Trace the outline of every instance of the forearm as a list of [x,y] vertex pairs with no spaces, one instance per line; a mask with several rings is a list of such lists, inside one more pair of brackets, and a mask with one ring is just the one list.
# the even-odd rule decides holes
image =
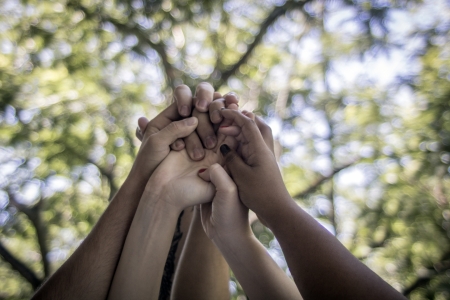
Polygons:
[[292,199],[288,199],[276,212],[272,212],[264,217],[271,229],[277,238],[282,248],[292,275],[303,296],[307,299],[405,299],[401,295],[366,266],[358,260],[331,234],[315,220],[298,206]]
[[295,284],[275,262],[270,256],[260,242],[254,236],[249,230],[247,233],[237,234],[224,239],[219,235],[213,240],[222,253],[245,292],[250,299],[302,299],[300,294]]
[[[148,199],[145,192],[140,202],[128,234],[110,290],[108,299],[157,299],[160,287],[164,266],[171,243],[173,234],[181,209],[177,209],[163,201],[153,201],[153,199]],[[160,198],[157,194],[150,197]]]
[[221,253],[206,235],[201,224],[200,212],[196,208],[194,214],[189,231],[176,273],[172,291],[172,295],[171,299],[229,299],[229,268]]
[[73,254],[46,282],[38,291],[32,299],[102,299],[106,298],[122,249],[126,237],[147,181],[146,177],[143,179],[136,176],[132,172],[114,197],[109,205],[91,232]]

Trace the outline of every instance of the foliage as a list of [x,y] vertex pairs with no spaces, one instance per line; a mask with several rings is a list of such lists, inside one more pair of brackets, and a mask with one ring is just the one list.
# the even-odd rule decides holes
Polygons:
[[[0,298],[17,299],[28,298],[35,287],[67,258],[91,229],[130,168],[139,144],[133,136],[137,118],[142,115],[151,118],[170,102],[172,87],[182,83],[194,86],[201,81],[210,81],[220,92],[235,91],[241,96],[241,108],[258,111],[272,127],[277,141],[277,152],[288,189],[297,201],[340,239],[353,253],[387,281],[412,299],[444,299],[449,297],[450,243],[449,171],[450,155],[450,50],[449,46],[450,8],[445,1],[277,1],[193,1],[189,0],[135,1],[36,1],[2,0],[0,4],[0,187]],[[280,248],[271,232],[257,222],[252,225],[255,233],[280,265],[286,268]],[[233,281],[234,298],[242,297],[242,288]]]

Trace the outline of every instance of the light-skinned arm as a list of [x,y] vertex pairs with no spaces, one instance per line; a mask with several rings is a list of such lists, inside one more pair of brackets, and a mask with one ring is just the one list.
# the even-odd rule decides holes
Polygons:
[[210,181],[215,185],[216,193],[212,203],[201,204],[202,221],[206,234],[220,250],[243,288],[247,296],[251,299],[302,299],[296,285],[274,261],[260,242],[256,239],[251,230],[248,219],[248,210],[239,199],[236,185],[223,168],[218,164],[214,164],[204,172],[198,174],[204,181]]
[[273,154],[267,146],[261,132],[270,132],[270,128],[265,125],[258,126],[252,119],[236,111],[225,109],[221,111],[223,118],[233,122],[234,126],[219,129],[222,133],[235,136],[239,144],[237,153],[225,145],[221,146],[227,166],[238,189],[240,199],[247,207],[255,212],[274,233],[281,246],[296,284],[305,299],[405,299],[404,297],[351,254],[337,239],[295,203],[289,194],[283,182],[277,163]]
[[176,271],[171,294],[171,299],[190,299],[207,300],[211,299],[224,300],[230,299],[229,286],[229,280],[230,274],[228,265],[221,253],[204,232],[201,221],[199,206],[196,206],[193,210],[193,217],[186,242]]
[[[130,173],[117,193],[112,199],[108,207],[90,233],[68,260],[52,275],[34,295],[33,299],[102,299],[106,298],[122,249],[124,242],[140,199],[150,176],[159,164],[169,153],[170,149],[169,145],[192,132],[196,129],[198,121],[195,117],[181,121],[173,122],[182,119],[178,112],[180,104],[185,104],[192,100],[192,96],[183,87],[175,90],[174,95],[177,101],[166,109],[150,122],[145,117],[138,120],[139,125],[136,134],[142,142],[138,155]],[[189,143],[184,144],[179,148],[191,147]]]
[[[205,182],[197,176],[197,171],[208,167],[212,164],[221,161],[222,157],[217,146],[214,150],[205,149],[205,158],[200,161],[192,161],[185,150],[177,152],[171,150],[169,154],[153,173],[146,186],[130,228],[109,293],[109,299],[139,299],[143,298],[156,299],[158,295],[164,264],[178,216],[183,209],[202,203],[211,201],[214,194],[214,189],[212,184]],[[230,139],[227,143],[232,143],[234,139]]]

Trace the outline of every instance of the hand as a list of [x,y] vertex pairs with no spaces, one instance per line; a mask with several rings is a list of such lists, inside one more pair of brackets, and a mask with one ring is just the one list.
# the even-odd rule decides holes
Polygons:
[[[142,198],[152,202],[165,201],[173,207],[181,210],[187,207],[211,201],[215,192],[214,186],[198,177],[197,173],[207,168],[215,163],[223,163],[223,159],[220,153],[219,146],[217,146],[212,150],[205,149],[205,158],[201,161],[194,161],[189,158],[186,150],[176,151],[171,151],[169,154],[153,173],[147,185]],[[233,137],[227,137],[224,141],[233,148],[237,146]]]
[[[184,143],[188,152],[193,154],[189,156],[195,160],[199,160],[203,159],[205,153],[203,148],[208,149],[213,149],[218,144],[218,140],[223,138],[223,135],[216,133],[221,124],[222,120],[220,113],[220,109],[224,107],[237,110],[238,108],[238,99],[234,94],[230,93],[222,97],[220,93],[214,92],[214,99],[209,106],[210,112],[201,112],[196,108],[193,109],[192,116],[194,116],[199,120],[199,124],[195,132],[184,139]],[[180,150],[184,147],[181,139],[178,139],[172,146],[172,150]],[[203,142],[203,147],[201,146]]]
[[214,240],[218,239],[224,241],[235,238],[237,235],[241,235],[251,236],[252,234],[248,219],[248,208],[244,206],[239,199],[236,185],[224,169],[218,164],[214,164],[203,172],[199,173],[200,177],[207,182],[211,182],[215,188],[215,195],[212,202],[201,204],[201,218],[204,230],[209,239]]
[[150,122],[144,118],[140,118],[138,122],[140,129],[137,130],[136,135],[140,137],[142,143],[132,169],[131,174],[136,174],[138,179],[147,181],[151,174],[170,152],[170,145],[179,138],[185,137],[191,134],[196,128],[198,124],[198,120],[194,117],[178,121],[171,122],[176,118],[175,112],[176,110],[176,105],[171,105]]
[[225,160],[225,164],[238,188],[239,197],[244,204],[264,220],[268,219],[266,216],[276,212],[281,200],[291,199],[286,189],[273,152],[273,139],[270,128],[258,118],[252,119],[255,117],[250,113],[242,113],[237,111],[226,109],[222,109],[221,113],[224,119],[233,123],[233,126],[225,127],[221,127],[219,131],[224,134],[230,136],[234,136],[238,143],[237,152],[224,145],[221,148]]
[[[217,114],[223,106],[232,109],[237,109],[238,97],[233,93],[229,93],[223,97],[220,93],[214,92],[214,88],[208,83],[202,81],[196,88],[195,96],[193,97],[190,88],[185,85],[177,86],[174,91],[174,98],[175,102],[172,108],[169,109],[170,113],[158,124],[150,125],[158,128],[167,126],[172,121],[180,120],[185,117],[194,116],[198,118],[198,125],[196,131],[184,139],[178,139],[170,146],[174,150],[179,151],[186,148],[190,158],[197,161],[203,159],[205,155],[204,148],[208,149],[212,149],[217,145],[218,137],[216,134],[218,126],[214,127],[214,124],[218,124],[222,121],[222,117],[218,118]],[[137,131],[136,136],[142,141],[142,133],[144,132],[148,122],[147,118],[141,118],[139,124],[140,131]]]

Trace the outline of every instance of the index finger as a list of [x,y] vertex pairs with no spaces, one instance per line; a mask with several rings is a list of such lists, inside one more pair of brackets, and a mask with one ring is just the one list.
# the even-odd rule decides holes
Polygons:
[[[236,125],[241,129],[241,133],[247,142],[255,143],[259,145],[263,144],[265,145],[263,138],[260,131],[255,122],[251,119],[247,117],[240,112],[235,110],[222,108],[221,113],[223,118],[234,123]],[[226,128],[220,131],[227,136]]]

